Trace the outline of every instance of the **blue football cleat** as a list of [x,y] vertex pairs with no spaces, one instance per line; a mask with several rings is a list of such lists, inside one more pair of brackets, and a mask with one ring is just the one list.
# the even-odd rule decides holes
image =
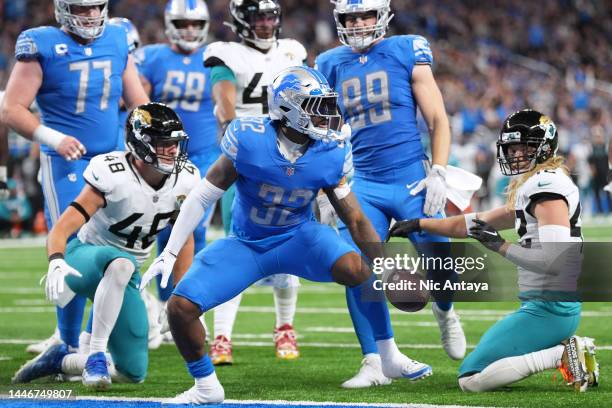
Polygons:
[[97,390],[105,390],[109,388],[112,383],[110,375],[108,371],[108,363],[104,352],[97,352],[89,356],[84,370],[82,376],[82,382],[84,386]]
[[17,371],[12,379],[12,383],[26,383],[35,379],[61,373],[61,365],[63,358],[71,352],[66,344],[62,343],[51,347],[36,357],[25,364]]

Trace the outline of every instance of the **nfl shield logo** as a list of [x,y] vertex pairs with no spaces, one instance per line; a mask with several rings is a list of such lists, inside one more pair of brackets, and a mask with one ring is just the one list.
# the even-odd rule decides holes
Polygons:
[[288,167],[287,166],[286,171],[287,176],[292,176],[294,173],[294,167]]

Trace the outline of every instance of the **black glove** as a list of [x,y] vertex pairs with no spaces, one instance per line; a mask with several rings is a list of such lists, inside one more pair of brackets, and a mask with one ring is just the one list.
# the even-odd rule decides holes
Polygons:
[[498,252],[501,246],[506,242],[501,236],[496,229],[484,221],[477,219],[472,220],[476,225],[470,228],[468,235],[469,236],[481,242],[484,246],[493,251]]
[[392,237],[402,237],[407,238],[410,233],[421,232],[421,228],[419,222],[421,220],[417,219],[413,219],[400,221],[396,222],[389,231],[387,241]]

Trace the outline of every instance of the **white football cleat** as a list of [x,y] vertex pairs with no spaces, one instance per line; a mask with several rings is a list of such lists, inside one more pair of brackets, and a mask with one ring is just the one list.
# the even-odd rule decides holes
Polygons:
[[419,380],[428,376],[432,375],[432,368],[428,365],[409,358],[406,355],[399,353],[391,362],[382,362],[382,371],[385,376],[391,379],[402,378],[406,378],[412,381]]
[[392,384],[392,380],[384,375],[382,371],[382,366],[381,359],[379,354],[369,354],[363,358],[361,367],[356,375],[340,385],[344,388],[366,388],[371,386],[384,385]]
[[195,385],[188,390],[171,399],[162,402],[162,405],[195,405],[215,403],[222,403],[224,400],[224,390],[221,384],[218,382],[218,386],[203,392],[197,389]]
[[56,327],[54,332],[52,336],[48,338],[37,343],[30,344],[26,348],[26,353],[38,354],[42,353],[51,347],[57,345],[62,344],[62,341],[60,337],[59,329]]
[[433,302],[432,310],[440,329],[442,346],[449,357],[454,360],[459,360],[463,359],[466,353],[466,339],[458,316],[453,307],[448,311],[443,311]]

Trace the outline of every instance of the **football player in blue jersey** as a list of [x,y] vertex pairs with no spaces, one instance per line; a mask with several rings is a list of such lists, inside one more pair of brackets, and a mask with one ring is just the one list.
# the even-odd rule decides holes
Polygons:
[[[16,63],[8,81],[2,112],[2,120],[24,137],[41,143],[41,168],[46,220],[50,230],[61,214],[76,197],[85,185],[82,174],[93,156],[115,150],[117,137],[119,100],[122,95],[129,108],[149,101],[140,83],[135,65],[129,53],[125,29],[107,25],[108,0],[54,0],[55,14],[60,27],[39,27],[23,31],[18,38],[15,50]],[[63,308],[58,308],[58,324],[62,338],[69,346],[78,347],[85,297],[78,296]],[[35,98],[41,114],[41,121],[28,110]]]
[[318,191],[323,188],[339,215],[347,224],[356,242],[373,244],[361,248],[371,260],[383,255],[379,237],[364,214],[346,182],[346,176],[352,169],[352,154],[349,140],[350,128],[346,125],[340,128],[341,119],[337,105],[337,96],[320,73],[311,68],[299,66],[284,69],[268,88],[269,117],[247,117],[236,119],[229,124],[221,144],[222,154],[209,170],[206,176],[185,200],[167,246],[143,276],[141,289],[155,276],[160,274],[166,279],[170,274],[178,253],[208,207],[218,199],[231,184],[236,183],[235,210],[233,214],[233,234],[208,246],[196,256],[191,267],[176,287],[168,303],[169,322],[175,342],[195,380],[195,386],[173,399],[172,403],[201,403],[221,402],[224,398],[224,391],[216,376],[210,357],[205,352],[204,329],[198,318],[204,312],[232,298],[260,279],[275,274],[290,271],[303,278],[323,282],[335,282],[355,288],[364,296],[374,295],[358,305],[371,324],[381,355],[383,372],[389,377],[415,380],[431,374],[431,367],[412,360],[401,353],[395,344],[384,297],[373,289],[375,276],[359,254],[331,228],[314,221],[311,205]]
[[[337,0],[335,4],[334,14],[339,38],[343,45],[323,53],[316,58],[316,66],[340,95],[340,107],[344,120],[351,125],[355,171],[352,188],[365,213],[382,239],[386,239],[390,219],[402,220],[410,213],[410,218],[441,217],[446,200],[446,188],[445,175],[450,146],[450,129],[442,97],[431,70],[433,60],[431,50],[426,38],[416,35],[404,35],[385,38],[386,29],[393,16],[390,11],[390,0]],[[364,357],[363,366],[357,375],[342,385],[347,388],[357,388],[390,383],[382,374],[376,345],[369,326],[357,307],[358,300],[350,287],[346,289],[347,302]],[[450,301],[439,297],[432,307],[441,330],[442,343],[448,355],[455,360],[463,358],[466,348],[465,337],[459,321]],[[429,171],[417,124],[417,106],[427,123],[431,138],[432,165]],[[411,240],[423,253],[433,250],[429,242],[448,242],[448,238],[425,233],[409,235]],[[441,281],[457,278],[453,271],[429,271],[430,278]],[[339,227],[342,236],[350,241],[348,227],[340,222]],[[325,197],[321,195],[321,206],[326,207]]]
[[[114,17],[109,19],[108,23],[122,27],[123,27],[127,34],[128,46],[130,54],[132,54],[140,47],[141,41],[137,28],[129,19],[121,17]],[[119,113],[119,128],[117,140],[117,145],[115,150],[122,151],[126,150],[125,139],[125,125],[128,114],[128,110],[124,103],[121,99]]]
[[[210,68],[203,68],[203,58],[210,20],[208,8],[203,0],[184,1],[180,0],[170,0],[165,9],[165,18],[166,36],[171,44],[158,44],[145,46],[137,52],[136,59],[142,82],[152,100],[162,102],[173,108],[181,118],[190,137],[190,141],[188,146],[190,159],[203,175],[220,154],[217,138],[217,122],[213,113],[213,104],[211,93]],[[195,231],[195,249],[196,253],[206,246],[206,229],[215,207],[211,206]],[[170,226],[158,236],[158,251],[164,248],[170,234]],[[158,280],[159,299],[163,302],[167,301],[172,291],[171,287],[160,289]]]

